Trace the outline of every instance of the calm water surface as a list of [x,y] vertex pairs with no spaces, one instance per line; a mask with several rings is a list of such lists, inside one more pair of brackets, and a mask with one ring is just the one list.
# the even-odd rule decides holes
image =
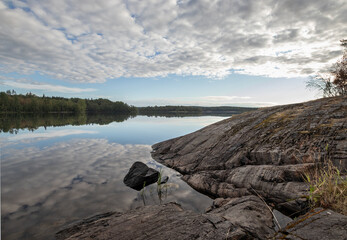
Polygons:
[[[202,212],[212,203],[211,199],[195,191],[182,181],[178,173],[161,165],[152,159],[150,153],[152,144],[189,133],[226,118],[209,116],[174,118],[137,116],[122,122],[111,122],[104,125],[92,124],[76,126],[70,125],[55,127],[37,127],[33,130],[23,129],[16,133],[0,132],[1,182],[1,239],[54,239],[54,233],[65,226],[83,218],[109,211],[123,211],[150,204],[159,204],[164,202],[175,201],[181,204],[184,208]],[[127,187],[123,184],[123,179],[131,166],[136,161],[141,161],[152,167],[163,171],[163,175],[170,176],[169,181],[164,187],[161,195],[158,194],[156,185],[148,186],[142,193]]]

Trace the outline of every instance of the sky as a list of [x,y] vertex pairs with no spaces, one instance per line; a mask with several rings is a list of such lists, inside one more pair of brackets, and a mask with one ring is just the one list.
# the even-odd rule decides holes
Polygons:
[[30,0],[0,0],[0,91],[13,89],[18,93],[32,92],[37,95],[90,98],[107,98],[114,101],[119,100],[137,106],[157,105],[246,106],[254,106],[259,107],[300,102],[318,98],[318,93],[306,88],[306,82],[310,77],[328,70],[330,66],[342,56],[341,39],[347,38],[347,4],[346,0],[192,0]]

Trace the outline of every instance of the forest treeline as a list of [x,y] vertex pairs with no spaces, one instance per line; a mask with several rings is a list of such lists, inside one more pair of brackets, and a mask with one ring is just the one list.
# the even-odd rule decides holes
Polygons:
[[101,99],[103,98],[95,99],[67,98],[59,97],[48,97],[44,96],[40,97],[30,93],[28,93],[25,95],[17,94],[13,91],[8,90],[7,92],[0,92],[0,112],[7,113],[77,113],[111,113],[134,114],[138,113],[136,107],[132,106],[120,101],[113,102],[107,99]]
[[202,113],[202,109],[196,107],[188,106],[150,106],[146,107],[138,107],[138,112],[140,115],[157,114],[164,113],[162,114],[173,113],[195,113],[197,114]]
[[166,116],[171,114],[174,115],[228,115],[237,114],[248,111],[255,110],[256,108],[235,107],[229,106],[212,107],[190,106],[149,106],[147,107],[138,107],[138,114],[142,115],[157,116]]
[[9,90],[5,92],[0,92],[0,113],[4,114],[27,114],[68,113],[80,115],[81,114],[109,114],[128,115],[133,116],[137,115],[158,116],[173,117],[196,116],[206,115],[223,116],[229,116],[247,111],[253,110],[256,108],[232,107],[228,106],[214,107],[186,106],[157,106],[139,107],[131,106],[123,102],[119,101],[114,102],[107,99],[88,99],[74,98],[52,97],[48,97],[44,95],[41,97],[35,95],[31,93],[27,93],[26,95],[18,94],[13,90]]

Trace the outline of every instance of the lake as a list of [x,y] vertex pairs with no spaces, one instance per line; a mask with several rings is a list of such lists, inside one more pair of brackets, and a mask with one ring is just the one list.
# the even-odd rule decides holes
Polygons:
[[[2,239],[54,239],[54,234],[60,229],[81,219],[109,211],[124,211],[148,204],[159,204],[172,201],[177,202],[187,209],[202,212],[212,203],[212,199],[195,191],[180,179],[180,174],[157,163],[151,157],[151,145],[158,142],[190,133],[215,122],[225,119],[226,117],[203,116],[193,117],[170,117],[124,116],[86,116],[56,115],[52,114],[44,117],[31,116],[27,117],[19,116],[12,118],[1,116],[0,150],[1,164],[1,231]],[[149,166],[163,172],[163,176],[169,176],[169,181],[158,190],[157,184],[150,185],[141,191],[133,190],[123,184],[123,179],[131,166],[136,161],[140,161],[145,163]]]

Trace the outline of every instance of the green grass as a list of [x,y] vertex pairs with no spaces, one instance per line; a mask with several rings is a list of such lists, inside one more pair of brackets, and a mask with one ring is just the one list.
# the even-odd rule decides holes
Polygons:
[[323,165],[317,167],[308,171],[304,175],[304,179],[309,185],[309,191],[308,198],[310,202],[312,208],[317,207],[328,208],[337,212],[347,215],[347,178],[341,174],[337,167],[333,165],[332,160],[326,160]]
[[[161,169],[160,169],[158,178],[157,183],[157,191],[158,197],[160,201],[160,205],[162,202],[163,198],[166,198],[167,196],[167,187],[166,183],[164,184],[161,183],[163,174],[163,170]],[[164,197],[163,195],[164,193]]]
[[[166,198],[168,194],[168,190],[169,186],[165,183],[165,184],[160,183],[162,182],[163,175],[163,171],[161,168],[159,171],[156,190],[160,205],[161,203],[162,205],[162,201]],[[143,201],[144,205],[146,205],[146,193],[151,195],[153,194],[152,190],[154,189],[150,187],[146,185],[146,182],[143,183],[143,187],[141,190],[140,195]],[[146,188],[148,187],[148,189]]]

